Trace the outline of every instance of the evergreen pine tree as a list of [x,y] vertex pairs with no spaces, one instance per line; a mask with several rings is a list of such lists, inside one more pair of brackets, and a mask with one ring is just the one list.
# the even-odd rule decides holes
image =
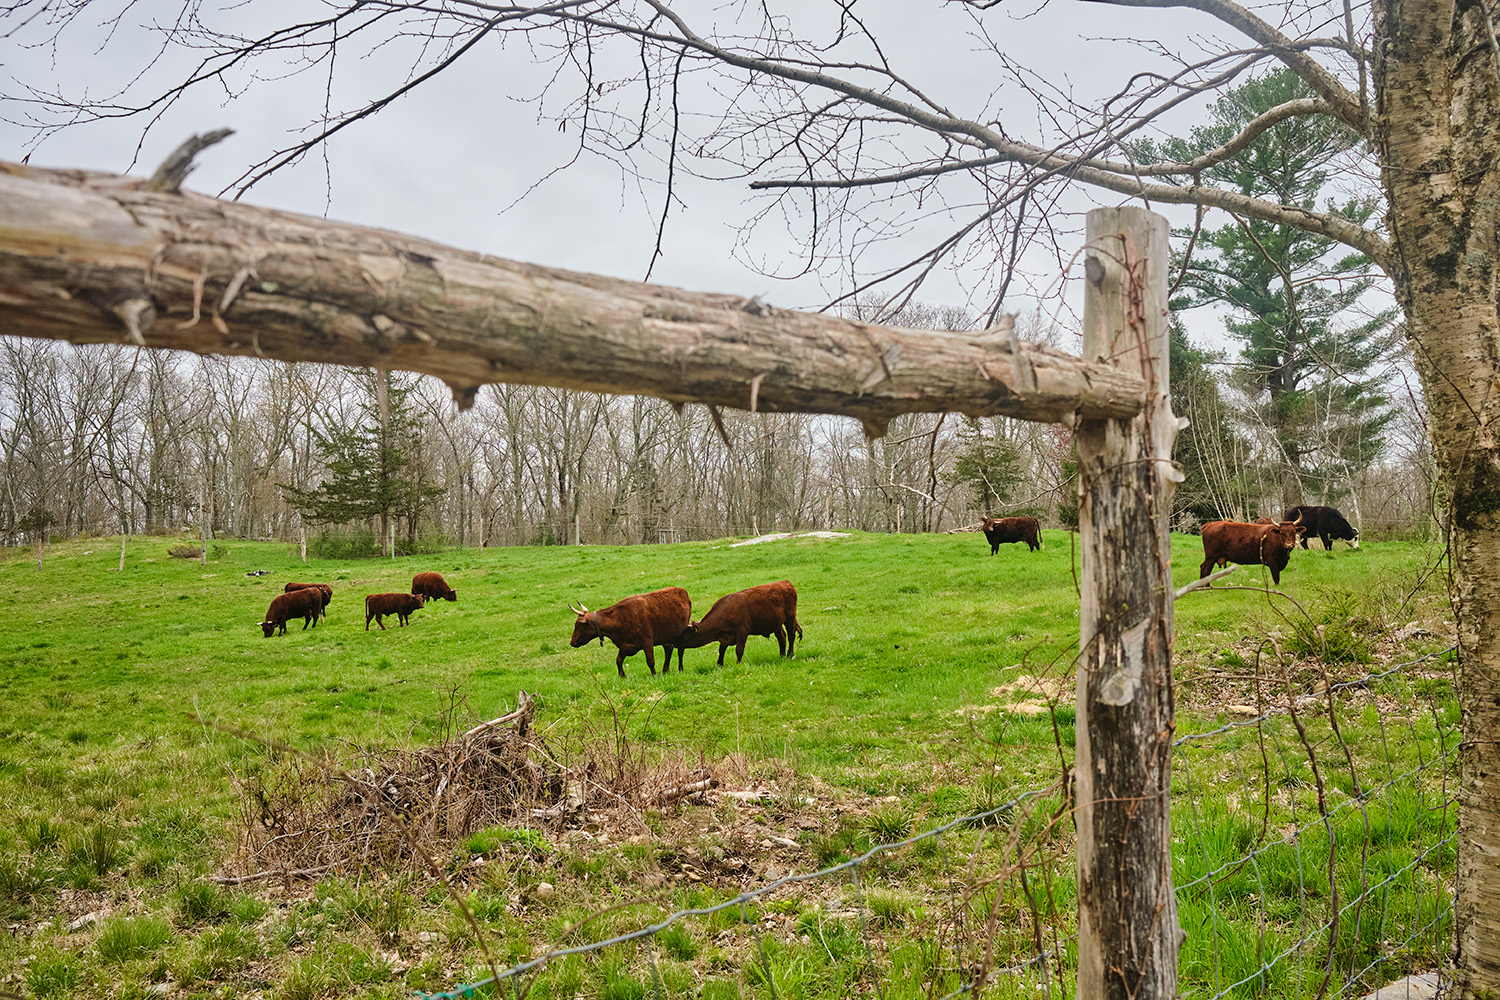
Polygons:
[[[328,476],[317,488],[304,490],[281,485],[287,501],[297,507],[306,521],[317,524],[372,523],[378,531],[382,553],[390,556],[390,525],[394,519],[405,518],[408,543],[414,543],[422,510],[444,494],[443,487],[425,484],[417,457],[421,438],[410,397],[415,385],[386,371],[355,370],[350,373],[360,387],[359,420],[353,425],[315,432],[318,448]],[[382,420],[380,396],[383,387],[386,398],[385,414]]]
[[[1183,280],[1180,308],[1220,303],[1235,310],[1225,324],[1227,332],[1243,344],[1238,385],[1251,397],[1274,438],[1283,505],[1303,502],[1304,494],[1329,499],[1353,471],[1363,467],[1381,450],[1381,432],[1392,417],[1369,370],[1382,352],[1395,315],[1393,308],[1351,322],[1352,310],[1374,286],[1370,261],[1328,238],[1288,226],[1238,218],[1222,227],[1201,233]],[[1207,168],[1204,177],[1245,194],[1316,210],[1336,158],[1350,148],[1357,138],[1331,117],[1292,117],[1269,127],[1235,157]],[[1235,88],[1214,105],[1214,124],[1194,129],[1189,139],[1137,144],[1135,153],[1145,159],[1189,160],[1223,145],[1260,114],[1287,102],[1313,96],[1303,80],[1284,68]],[[1322,209],[1363,225],[1375,211],[1377,200],[1372,197],[1324,205]]]

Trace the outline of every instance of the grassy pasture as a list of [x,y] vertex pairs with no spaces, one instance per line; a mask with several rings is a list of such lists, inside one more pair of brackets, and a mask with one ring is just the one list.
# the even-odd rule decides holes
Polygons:
[[[0,633],[0,915],[18,931],[0,938],[0,976],[38,996],[398,996],[482,978],[483,953],[441,893],[420,882],[385,884],[347,872],[312,884],[223,889],[202,881],[232,853],[241,813],[234,777],[273,767],[282,755],[232,729],[325,755],[365,745],[425,744],[512,707],[519,688],[540,697],[538,724],[562,745],[602,735],[628,739],[635,753],[714,764],[781,797],[754,814],[757,822],[802,845],[780,855],[734,838],[745,817],[727,806],[682,806],[643,820],[651,832],[607,847],[559,838],[538,850],[529,831],[503,831],[467,849],[492,861],[467,892],[498,963],[533,956],[540,942],[579,943],[656,920],[669,909],[729,898],[768,868],[804,871],[1050,784],[1071,754],[1070,664],[1077,638],[1076,555],[1067,532],[1046,531],[1043,552],[1009,544],[992,558],[981,535],[800,538],[734,548],[727,541],[656,546],[465,550],[399,560],[301,563],[284,544],[219,542],[207,564],[167,558],[168,539],[131,539],[121,573],[118,538],[51,545],[38,572],[32,550],[4,552],[0,586],[17,598]],[[1374,784],[1389,792],[1378,805],[1334,813],[1343,842],[1379,841],[1337,876],[1343,901],[1372,883],[1371,856],[1388,872],[1380,919],[1434,904],[1452,852],[1442,846],[1441,773],[1417,770],[1456,722],[1451,683],[1440,670],[1398,674],[1339,695],[1341,750],[1326,714],[1304,719],[1318,772],[1284,719],[1178,752],[1179,883],[1220,871],[1183,894],[1184,978],[1213,994],[1301,935],[1308,913],[1334,903],[1314,850],[1276,847],[1266,833],[1310,824],[1320,782],[1327,801],[1346,805]],[[964,901],[1023,957],[1041,926],[1064,950],[1072,896],[1067,822],[1048,828],[1045,807],[881,862],[881,880],[851,901],[844,884],[776,898],[743,919],[768,930],[762,940],[721,914],[659,934],[653,949],[623,948],[552,964],[533,996],[839,996],[868,991],[873,949],[889,996],[922,995],[925,982],[957,984],[953,946],[935,946],[945,886],[975,850],[1000,874],[1008,838],[1056,845],[1038,855],[1045,905],[1004,877]],[[1269,635],[1297,666],[1286,678],[1300,692],[1445,646],[1450,628],[1432,546],[1392,541],[1324,554],[1315,541],[1282,575],[1289,600],[1233,589],[1192,595],[1177,604],[1178,733],[1213,729],[1254,697],[1255,637]],[[626,595],[675,584],[688,588],[699,616],[723,593],[783,577],[797,584],[804,637],[792,662],[778,658],[774,639],[751,638],[744,663],[715,667],[716,646],[687,651],[687,671],[651,677],[640,654],[616,677],[613,645],[569,649],[570,599],[597,608]],[[460,597],[416,611],[409,628],[364,629],[363,594],[408,589],[412,573],[439,569]],[[329,581],[336,592],[323,625],[264,640],[256,622],[290,579]],[[1248,980],[1242,994],[1315,995],[1319,981],[1294,960]],[[1353,916],[1343,921],[1338,960],[1357,972],[1384,946]],[[1036,697],[1010,685],[1021,675],[1053,679],[1064,692],[1054,719],[1015,707]],[[1430,961],[1446,916],[1436,908],[1433,935],[1375,963],[1368,975]],[[1197,538],[1173,538],[1176,585],[1198,577]],[[570,932],[591,914],[636,898],[655,906],[609,912]],[[1225,582],[1259,586],[1260,568],[1244,567]],[[749,858],[738,882],[712,863]],[[1259,844],[1267,848],[1226,876],[1220,869]]]

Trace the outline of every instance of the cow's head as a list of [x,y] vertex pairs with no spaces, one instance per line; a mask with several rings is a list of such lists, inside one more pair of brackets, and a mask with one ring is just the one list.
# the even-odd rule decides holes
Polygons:
[[575,607],[571,601],[568,606],[577,616],[572,636],[570,640],[570,646],[574,648],[580,647],[596,637],[603,646],[605,637],[599,626],[597,619],[597,612],[592,612],[580,603]]
[[269,638],[273,636],[277,627],[276,622],[267,620],[258,623],[262,629],[264,637]]
[[1271,566],[1274,562],[1285,567],[1291,551],[1297,544],[1299,536],[1306,531],[1300,516],[1294,521],[1271,522],[1264,525],[1265,534],[1262,543],[1262,559],[1265,565]]

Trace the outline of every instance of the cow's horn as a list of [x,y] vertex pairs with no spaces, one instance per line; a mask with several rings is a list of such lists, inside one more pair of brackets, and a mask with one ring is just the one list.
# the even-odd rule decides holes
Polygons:
[[576,614],[581,614],[585,612],[579,608],[581,607],[575,606],[574,601],[568,601],[568,608]]

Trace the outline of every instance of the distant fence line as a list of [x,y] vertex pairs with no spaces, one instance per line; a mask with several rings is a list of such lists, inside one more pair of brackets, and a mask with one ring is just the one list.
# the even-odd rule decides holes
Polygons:
[[[642,545],[750,537],[760,534],[825,530],[866,532],[872,530],[833,522],[820,521],[790,525],[736,526],[732,525],[673,523],[646,530],[637,525],[618,522],[579,522],[576,537],[571,524],[563,535],[555,522],[532,522],[493,526],[480,539],[466,543],[440,535],[419,536],[415,552],[447,549],[561,545]],[[1431,539],[1438,536],[1438,527],[1431,519],[1409,518],[1365,519],[1359,523],[1364,536]],[[105,538],[119,539],[119,524],[100,524],[69,535],[49,535],[48,543],[80,539]],[[145,541],[197,540],[196,528],[189,527],[128,536],[130,542]],[[209,539],[216,542],[253,541],[299,545],[299,536],[244,537],[219,535]],[[36,536],[22,532],[0,533],[0,548],[23,548],[35,546]],[[879,533],[898,534],[944,533],[979,523],[977,514],[974,521],[929,532],[891,526]],[[334,533],[325,544],[337,545],[358,536]],[[319,546],[321,535],[309,533],[309,555]],[[371,540],[369,557],[378,556],[379,543]],[[405,538],[397,536],[398,551],[408,551]],[[1059,529],[1070,526],[1043,523],[1043,528]],[[365,556],[340,552],[339,557],[360,558]]]

